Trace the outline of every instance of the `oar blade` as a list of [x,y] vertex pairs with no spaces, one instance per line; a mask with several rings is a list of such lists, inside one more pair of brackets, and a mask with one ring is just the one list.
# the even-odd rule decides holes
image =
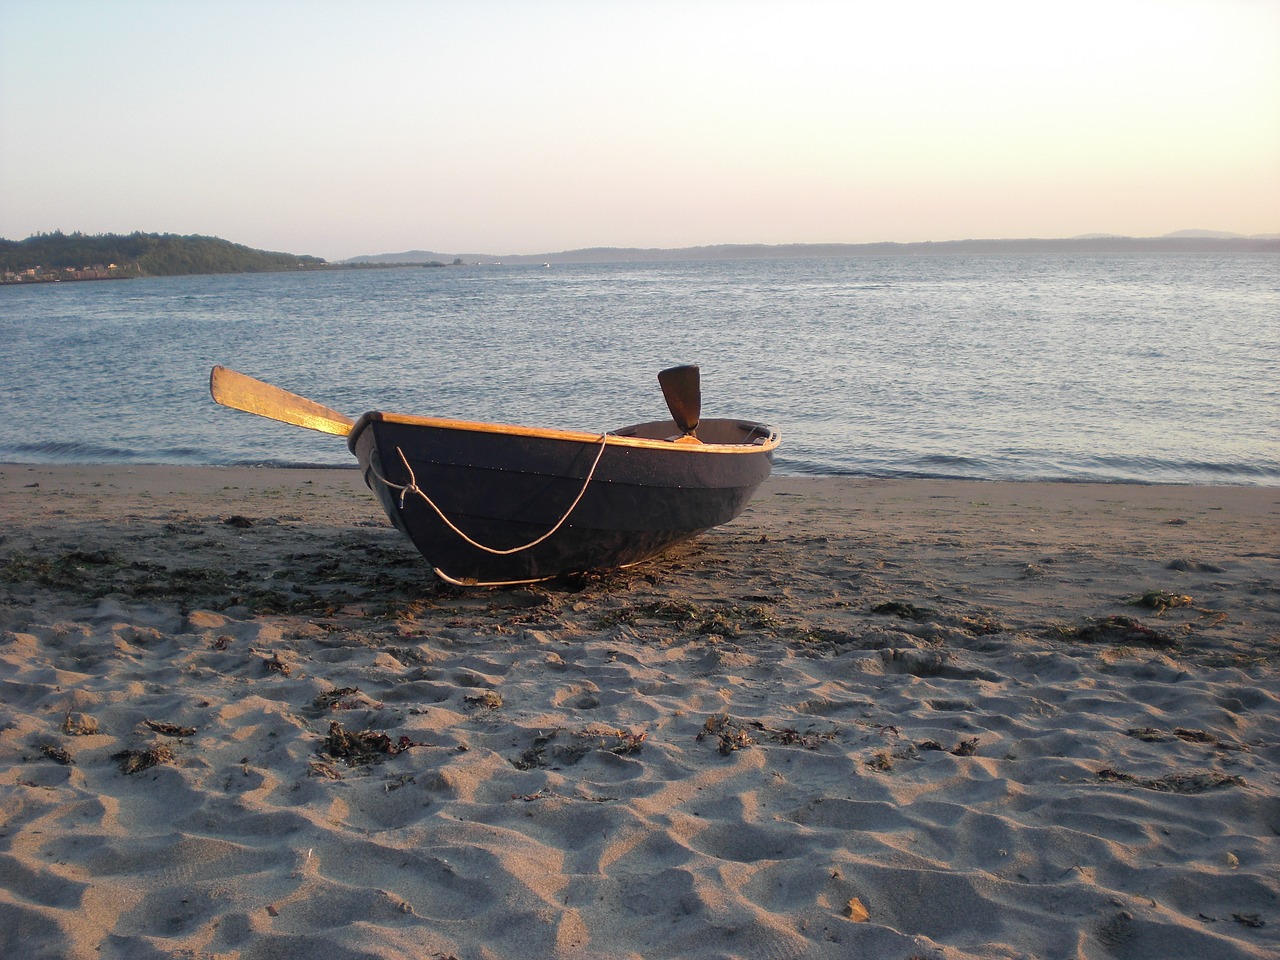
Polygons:
[[662,370],[657,376],[669,409],[676,424],[684,435],[693,436],[700,420],[701,398],[699,366],[694,365],[683,365]]
[[221,366],[214,366],[210,376],[210,391],[213,398],[219,404],[263,417],[317,431],[342,436],[348,435],[355,422],[341,413],[280,388]]

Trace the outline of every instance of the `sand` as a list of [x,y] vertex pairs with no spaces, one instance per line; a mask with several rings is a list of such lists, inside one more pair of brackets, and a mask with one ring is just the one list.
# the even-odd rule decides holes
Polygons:
[[2,466],[0,480],[0,956],[7,958],[902,958],[1260,958],[1280,955],[1280,490],[1255,488],[773,478],[738,521],[629,571],[518,589],[464,591],[439,584],[350,470]]

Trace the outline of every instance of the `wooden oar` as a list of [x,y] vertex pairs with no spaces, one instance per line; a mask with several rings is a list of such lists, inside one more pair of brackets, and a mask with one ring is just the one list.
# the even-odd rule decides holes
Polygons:
[[355,422],[351,418],[324,406],[275,386],[221,366],[213,366],[210,378],[210,391],[214,400],[222,405],[282,422],[326,433],[344,436],[348,435]]
[[669,409],[677,426],[681,430],[683,435],[680,439],[686,442],[698,442],[695,431],[700,421],[701,400],[699,367],[695,365],[684,365],[662,370],[657,376]]

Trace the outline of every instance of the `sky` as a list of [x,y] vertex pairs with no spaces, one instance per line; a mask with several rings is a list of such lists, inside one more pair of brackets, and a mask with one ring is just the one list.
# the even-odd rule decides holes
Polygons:
[[593,247],[678,247],[725,243],[822,243],[1076,236],[1093,232],[1152,237],[1193,227],[1250,234],[1280,233],[1280,0],[755,1],[751,0],[343,0],[0,0],[0,237],[19,240],[40,231],[201,233],[264,249],[336,259],[417,249],[448,253],[529,254]]

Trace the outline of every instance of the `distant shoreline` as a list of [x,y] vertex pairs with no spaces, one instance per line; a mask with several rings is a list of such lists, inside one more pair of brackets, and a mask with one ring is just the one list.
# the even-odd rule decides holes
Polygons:
[[425,265],[431,263],[536,264],[655,262],[772,259],[806,259],[875,256],[998,255],[1063,254],[1095,255],[1100,254],[1280,253],[1280,237],[1162,237],[1142,238],[1102,236],[1054,239],[972,239],[949,241],[846,243],[724,244],[678,248],[633,248],[599,247],[526,255],[503,255],[480,253],[454,254],[419,250],[355,257],[336,262],[341,265]]
[[[52,271],[48,273],[24,275],[0,275],[0,286],[27,286],[45,284],[144,279],[148,276],[133,272],[104,275],[64,274]],[[269,271],[277,273],[310,273],[332,271],[393,269],[400,268],[442,267],[448,265],[432,263],[376,262],[364,263],[337,262],[313,266],[299,267],[295,269]],[[167,274],[161,276],[239,275],[260,270],[216,274],[197,272],[190,274]]]
[[74,274],[60,275],[51,272],[47,274],[31,275],[0,276],[0,285],[9,285],[13,286],[60,283],[85,283],[101,281],[116,281],[136,279],[138,275],[131,273],[121,273],[109,275],[78,275]]
[[354,257],[332,262],[314,256],[256,250],[215,237],[134,234],[129,236],[60,234],[34,236],[20,242],[0,240],[0,285],[9,286],[159,276],[378,269],[402,267],[433,268],[503,265],[553,266],[562,264],[695,262],[800,259],[851,259],[863,257],[1211,254],[1280,254],[1280,235],[1236,236],[1181,234],[1142,238],[1102,235],[1055,239],[971,239],[947,241],[846,243],[724,244],[677,248],[594,247],[548,253],[509,255],[479,253],[457,254],[419,250]]

